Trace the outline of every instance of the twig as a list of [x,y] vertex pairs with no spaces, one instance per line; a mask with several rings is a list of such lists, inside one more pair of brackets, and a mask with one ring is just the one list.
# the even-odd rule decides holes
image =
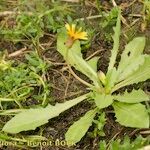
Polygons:
[[112,3],[115,8],[117,5],[115,1],[116,0],[112,0]]
[[129,7],[134,4],[137,0],[133,0],[133,1],[129,3],[126,7]]
[[20,14],[20,12],[8,11],[3,11],[5,12],[0,12],[0,17],[4,17],[10,15],[15,15]]
[[10,58],[15,57],[23,53],[27,48],[25,47],[12,53],[7,56]]
[[[81,3],[83,1],[79,0],[59,0],[63,2],[74,3]],[[84,4],[88,6],[96,7],[93,2],[85,1],[84,0]]]
[[64,95],[64,98],[67,96],[68,90],[69,87],[71,74],[69,72],[69,79],[67,83]]
[[81,1],[79,0],[61,0],[60,1],[68,2],[77,3]]
[[146,130],[144,131],[140,131],[140,134],[149,135],[150,135],[150,130]]
[[140,18],[138,18],[132,22],[130,26],[132,27],[133,26],[138,22]]
[[[88,20],[93,19],[95,19],[103,17],[103,15],[95,15],[93,16],[86,17],[84,18],[79,18],[75,20],[78,21],[82,21],[86,19]],[[106,16],[107,16],[107,15],[106,14]]]
[[91,59],[93,57],[97,54],[103,51],[105,49],[100,49],[102,50],[98,50],[92,54],[88,57],[85,59],[87,60]]
[[127,16],[132,17],[137,17],[141,18],[143,16],[140,14],[130,14]]
[[62,75],[64,74],[59,71],[55,69],[51,69],[53,68],[49,69],[55,72],[56,72],[61,75],[66,83],[68,82],[68,81],[64,75]]
[[[124,24],[129,27],[129,26],[125,18],[121,15],[121,20],[123,23]],[[112,0],[112,3],[115,8],[117,5],[115,1],[116,0]]]
[[[18,15],[22,13],[19,11],[18,12],[14,11],[2,11],[4,12],[0,12],[0,17],[3,17],[11,15],[11,16],[14,15]],[[28,15],[32,15],[34,13],[30,12],[24,12],[28,14]]]
[[64,92],[65,91],[57,87],[53,84],[51,82],[51,85],[50,85],[52,88],[57,90],[60,91]]

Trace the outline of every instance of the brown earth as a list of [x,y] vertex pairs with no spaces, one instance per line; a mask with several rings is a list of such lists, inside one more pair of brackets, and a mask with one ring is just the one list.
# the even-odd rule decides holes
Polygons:
[[[66,65],[62,57],[56,50],[56,37],[48,33],[50,35],[45,35],[41,40],[40,44],[47,43],[48,46],[42,46],[47,50],[42,53],[42,57],[48,60],[53,62],[53,65],[46,74],[49,80],[49,83],[52,87],[52,97],[55,102],[62,102],[65,100],[71,99],[81,95],[87,92],[86,87],[82,84],[70,74],[68,70],[65,70]],[[92,138],[88,132],[86,135],[75,147],[71,148],[63,147],[59,146],[55,147],[46,147],[41,149],[48,150],[98,150],[99,148],[98,144],[100,140],[104,139],[108,142],[112,139],[122,138],[126,135],[128,135],[132,138],[139,134],[142,129],[140,130],[128,128],[123,127],[114,121],[115,120],[111,106],[110,108],[105,109],[107,120],[107,122],[104,128],[104,131],[106,135],[105,137],[101,137],[97,136]],[[122,13],[126,22],[122,24],[122,29],[121,44],[120,48],[123,49],[127,41],[138,35],[147,35],[147,46],[144,53],[150,54],[150,43],[149,45],[150,37],[150,27],[147,27],[143,33],[141,30],[141,26],[142,18],[134,17],[130,17],[130,14],[137,14],[141,13],[142,8],[141,3],[136,2],[130,5],[131,2],[127,1],[122,1],[118,0],[117,4],[123,7]],[[44,126],[42,135],[55,141],[57,139],[64,140],[64,135],[67,130],[72,123],[77,120],[87,112],[91,107],[90,102],[85,102],[85,101],[67,111],[63,113],[58,117],[51,120]],[[98,65],[98,69],[100,69],[105,72],[107,71],[110,53],[112,46],[112,41],[107,41],[105,37],[105,32],[98,26],[101,21],[101,17],[96,19],[88,19],[84,21],[87,25],[95,27],[97,34],[93,37],[91,45],[89,49],[85,51],[83,55],[86,58],[90,56],[97,51],[100,51],[94,56],[99,56],[100,58]],[[32,49],[31,45],[27,43],[22,42],[17,44],[13,44],[12,42],[4,41],[2,38],[0,41],[0,49],[7,49],[9,54],[24,47],[24,44],[28,46],[27,48]],[[93,3],[88,1],[84,7],[78,7],[75,9],[80,9],[80,17],[98,14],[96,7]],[[118,92],[122,92],[126,89],[130,90],[134,88],[141,88],[145,91],[149,93],[150,91],[150,81],[146,81],[148,82],[141,83],[137,85],[129,86],[125,88],[119,90]],[[103,0],[103,9],[106,11],[110,10],[113,6],[109,3]],[[24,134],[30,134],[37,133],[41,130],[38,127],[35,131],[31,132],[21,133]],[[85,76],[80,73],[75,71],[80,77],[87,80]],[[20,56],[14,59],[23,59],[24,56]],[[5,147],[6,150],[11,149],[16,149],[11,147]],[[89,133],[93,131],[93,127],[90,127]],[[138,19],[134,25],[133,22]],[[126,24],[127,21],[128,27]],[[34,148],[37,149],[41,148]],[[118,58],[119,61],[119,55]]]

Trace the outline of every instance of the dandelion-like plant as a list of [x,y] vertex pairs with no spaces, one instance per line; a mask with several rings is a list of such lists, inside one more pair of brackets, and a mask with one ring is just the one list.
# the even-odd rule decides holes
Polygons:
[[75,40],[87,40],[88,39],[87,36],[87,32],[83,31],[82,32],[82,27],[80,27],[77,31],[76,26],[75,24],[69,25],[68,22],[65,26],[67,30],[68,38],[66,42],[66,45],[69,47],[71,47]]

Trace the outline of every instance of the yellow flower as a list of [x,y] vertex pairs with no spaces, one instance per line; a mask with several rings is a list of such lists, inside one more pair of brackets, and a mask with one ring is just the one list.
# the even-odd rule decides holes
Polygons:
[[67,32],[69,36],[69,39],[70,37],[73,41],[78,40],[87,40],[88,39],[87,36],[87,32],[82,31],[82,28],[78,28],[80,29],[76,30],[76,25],[75,24],[69,25],[68,22],[65,26],[67,30]]

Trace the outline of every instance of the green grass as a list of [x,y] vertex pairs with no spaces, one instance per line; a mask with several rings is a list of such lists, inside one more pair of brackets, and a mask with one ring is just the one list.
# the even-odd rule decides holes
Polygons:
[[[97,50],[103,48],[103,41],[110,44],[112,43],[113,27],[116,23],[118,14],[117,9],[112,7],[110,11],[105,10],[99,1],[92,2],[93,6],[89,8],[85,3],[90,1],[82,1],[79,3],[69,3],[53,0],[49,1],[45,0],[18,0],[10,1],[0,0],[0,14],[6,11],[10,11],[11,15],[2,16],[0,23],[0,120],[1,124],[0,139],[0,146],[2,142],[6,142],[15,143],[15,147],[22,149],[27,149],[33,146],[27,144],[30,142],[39,142],[53,139],[45,137],[44,129],[48,127],[44,125],[38,128],[38,130],[29,132],[23,132],[16,134],[8,134],[2,131],[2,129],[7,122],[9,120],[15,115],[27,109],[33,108],[34,109],[43,107],[44,108],[49,104],[53,104],[55,99],[52,96],[52,91],[53,89],[49,80],[49,70],[54,67],[52,62],[46,60],[44,53],[51,50],[51,48],[46,49],[41,48],[41,40],[46,40],[48,34],[53,38],[53,41],[56,41],[55,37],[60,30],[64,26],[66,22],[76,24],[88,32],[88,41],[81,41],[81,49],[83,53],[87,54],[87,49],[91,49],[92,44],[96,45],[97,35],[101,35],[100,46],[95,48]],[[103,112],[101,115],[97,115],[97,119],[94,120],[93,130],[87,135],[91,138],[100,137],[100,142],[98,141],[101,150],[105,149],[112,150],[129,150],[127,149],[135,150],[149,144],[149,137],[143,138],[139,135],[134,139],[130,139],[127,135],[127,137],[115,140],[115,138],[109,141],[107,140],[101,140],[101,138],[105,139],[105,125],[107,118]],[[150,19],[150,4],[149,0],[147,0],[142,4],[143,8],[142,13],[143,14],[142,19],[144,30],[149,25]],[[137,33],[138,27],[131,26],[133,28],[127,28],[127,32],[123,35],[129,42]],[[21,53],[19,58],[15,57],[9,57],[9,54],[14,52],[14,50],[18,50],[17,45],[21,45],[21,48],[24,47],[28,50],[23,53]],[[91,16],[92,9],[95,9],[97,14],[93,16]],[[87,9],[87,13],[82,16],[82,10]],[[54,42],[52,48],[56,50],[56,43]],[[86,15],[92,18],[85,19]],[[150,103],[146,103],[148,108]],[[97,16],[94,22],[94,16]],[[6,48],[2,48],[4,44]],[[35,145],[35,147],[39,147],[39,145]],[[96,23],[97,27],[94,27]],[[6,146],[6,143],[3,145]],[[59,71],[61,71],[62,67]]]

